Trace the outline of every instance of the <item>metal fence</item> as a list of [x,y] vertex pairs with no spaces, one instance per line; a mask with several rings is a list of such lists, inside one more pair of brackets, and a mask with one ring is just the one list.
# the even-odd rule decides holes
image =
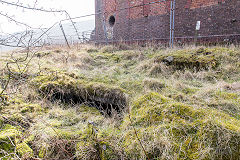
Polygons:
[[[74,44],[83,43],[108,44],[117,43],[145,43],[149,42],[165,44],[171,47],[174,45],[182,45],[186,43],[238,43],[240,40],[240,16],[238,12],[240,9],[240,3],[236,0],[229,1],[225,0],[212,0],[208,1],[194,0],[129,0],[122,1],[110,0],[96,0],[96,13],[72,18],[65,19],[56,23],[49,28],[27,31],[32,34],[26,34],[25,39],[31,38],[32,43],[34,46],[59,44],[67,44],[69,47]],[[19,40],[23,35],[23,33],[17,33],[13,35],[5,35],[4,41],[0,39],[0,44],[8,44],[5,46],[14,46],[21,47]],[[84,21],[85,18],[92,19],[92,21]]]
[[240,16],[238,12],[240,9],[240,3],[236,0],[229,1],[225,0],[211,0],[209,1],[193,0],[132,0],[119,2],[112,0],[96,0],[96,7],[96,43],[110,43],[123,42],[130,43],[137,42],[141,43],[150,42],[163,43],[172,46],[175,44],[181,45],[185,43],[233,43],[239,41],[240,31],[239,27],[240,23]]

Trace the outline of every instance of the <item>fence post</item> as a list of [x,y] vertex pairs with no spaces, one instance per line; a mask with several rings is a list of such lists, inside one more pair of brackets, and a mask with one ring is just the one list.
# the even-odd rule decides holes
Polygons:
[[61,23],[59,23],[60,27],[64,37],[66,43],[69,48],[71,48],[69,44],[65,33],[63,27]]
[[171,5],[170,12],[170,33],[169,42],[169,46],[171,49],[172,45],[172,2],[171,0],[171,4],[170,7]]
[[175,25],[175,0],[174,0],[173,5],[172,18],[173,18],[172,21],[172,49],[174,44],[174,39]]

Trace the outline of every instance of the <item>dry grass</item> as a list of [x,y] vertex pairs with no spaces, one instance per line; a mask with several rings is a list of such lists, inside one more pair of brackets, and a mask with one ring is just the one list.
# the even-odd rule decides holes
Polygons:
[[[220,159],[239,159],[240,139],[240,48],[234,46],[226,47],[199,47],[187,46],[183,48],[165,49],[160,46],[130,47],[125,45],[96,47],[89,45],[74,46],[71,50],[65,47],[53,46],[44,48],[35,54],[25,70],[26,62],[10,64],[11,80],[7,89],[0,97],[0,158],[11,159],[23,158],[58,159],[110,159]],[[0,88],[4,88],[8,78],[9,72],[5,67],[6,62],[13,60],[9,53],[0,55]],[[15,53],[13,57],[18,58],[24,57],[25,53]],[[111,107],[111,113],[101,108]],[[174,57],[172,62],[167,62],[170,56]],[[116,105],[126,109],[116,110]]]

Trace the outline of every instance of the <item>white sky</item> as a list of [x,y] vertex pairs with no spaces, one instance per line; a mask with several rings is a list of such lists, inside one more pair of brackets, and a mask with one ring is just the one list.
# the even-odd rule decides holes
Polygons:
[[[0,3],[0,12],[2,13],[6,13],[10,16],[14,16],[14,19],[25,23],[33,27],[49,27],[60,20],[64,19],[67,17],[64,15],[59,14],[61,13],[46,13],[37,11],[33,11],[25,9],[15,7],[7,5]],[[37,7],[37,8],[52,9],[50,8],[57,10],[65,10],[69,13],[71,17],[76,17],[84,15],[92,14],[96,11],[95,10],[94,0],[38,0]],[[9,33],[17,32],[23,30],[26,28],[15,24],[14,22],[10,22],[4,17],[0,15],[0,32]],[[19,0],[24,4],[29,4],[30,6],[34,6],[34,4],[35,0]],[[91,16],[91,17],[74,20],[77,21],[83,21],[89,19],[94,19],[94,16]],[[4,1],[11,2],[15,2],[18,0],[6,0]]]

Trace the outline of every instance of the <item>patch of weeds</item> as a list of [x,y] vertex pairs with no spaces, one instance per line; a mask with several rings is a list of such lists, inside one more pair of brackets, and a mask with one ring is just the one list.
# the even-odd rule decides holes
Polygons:
[[115,54],[106,52],[107,53],[103,52],[105,53],[100,53],[96,55],[94,55],[94,59],[97,60],[101,60],[99,59],[106,60],[107,60],[111,62],[118,63],[121,61],[121,56],[119,54]]

